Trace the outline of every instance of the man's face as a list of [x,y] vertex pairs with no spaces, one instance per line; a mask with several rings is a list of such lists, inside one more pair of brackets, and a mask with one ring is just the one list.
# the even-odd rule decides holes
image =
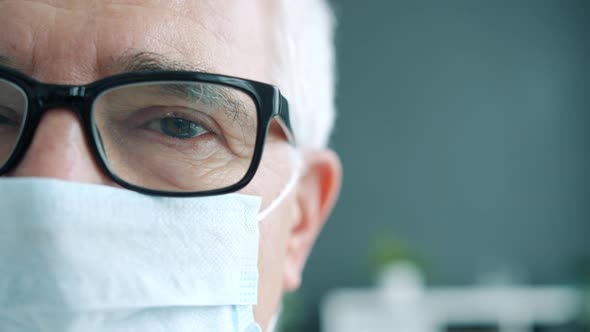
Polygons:
[[[0,0],[0,53],[10,58],[10,65],[42,82],[65,84],[84,84],[125,70],[124,59],[141,59],[137,55],[148,54],[216,73],[274,83],[271,75],[274,51],[272,43],[272,18],[274,14],[273,1],[222,1],[102,0]],[[311,226],[300,222],[307,216],[325,218],[325,211],[302,211],[302,200],[298,198],[297,189],[279,208],[261,223],[261,232],[259,266],[260,276],[259,303],[255,309],[256,319],[264,329],[279,303],[282,290],[296,288],[305,257],[320,227],[314,224],[309,234],[296,234],[307,230]],[[85,140],[79,120],[73,112],[65,109],[54,109],[46,113],[25,156],[9,176],[25,176],[58,178],[71,181],[95,183],[116,186],[96,165]],[[263,208],[282,190],[291,175],[289,147],[275,123],[267,140],[262,163],[254,179],[242,192],[263,197]],[[310,200],[334,195],[317,190],[317,194],[307,194]],[[314,176],[309,182],[318,182]]]

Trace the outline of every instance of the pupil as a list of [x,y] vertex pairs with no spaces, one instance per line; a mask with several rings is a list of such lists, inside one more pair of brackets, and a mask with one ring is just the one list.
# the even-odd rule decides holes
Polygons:
[[161,120],[161,130],[167,135],[177,138],[184,139],[193,137],[198,135],[199,130],[199,126],[195,123],[181,118],[168,117]]

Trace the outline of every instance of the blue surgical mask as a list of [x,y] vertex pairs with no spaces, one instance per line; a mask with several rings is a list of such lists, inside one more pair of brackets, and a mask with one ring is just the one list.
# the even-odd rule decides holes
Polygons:
[[261,197],[236,194],[199,198],[177,198],[153,197],[118,188],[45,179],[21,178],[4,178],[0,180],[0,332],[109,332],[260,331],[259,325],[254,321],[253,306],[257,303],[258,287],[258,260],[259,220],[276,207],[294,185],[295,175],[280,196],[264,211],[259,213]]

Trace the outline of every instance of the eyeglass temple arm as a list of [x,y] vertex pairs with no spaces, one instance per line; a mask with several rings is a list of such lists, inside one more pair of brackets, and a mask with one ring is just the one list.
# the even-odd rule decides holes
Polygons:
[[289,143],[296,147],[296,141],[294,136],[292,127],[290,119],[289,108],[288,100],[281,94],[279,94],[279,110],[277,118],[276,118],[283,130],[288,139]]

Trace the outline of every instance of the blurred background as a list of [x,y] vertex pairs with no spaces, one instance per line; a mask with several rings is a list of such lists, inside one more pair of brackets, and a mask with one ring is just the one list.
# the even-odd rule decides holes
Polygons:
[[[397,0],[383,1],[333,0],[333,6],[339,21],[337,39],[339,84],[337,101],[339,114],[332,144],[343,160],[344,179],[342,195],[313,252],[304,273],[303,288],[285,299],[283,331],[333,331],[339,323],[355,326],[348,318],[371,322],[396,317],[390,309],[397,303],[417,309],[401,316],[408,317],[418,312],[424,326],[432,310],[448,319],[445,331],[526,331],[516,320],[528,321],[531,331],[584,331],[590,315],[583,290],[588,288],[590,247],[590,0]],[[432,331],[423,326],[396,322],[353,329],[357,331]],[[478,309],[481,319],[452,322],[452,317],[470,316],[458,307],[446,313],[455,304]],[[503,328],[486,318],[497,310],[509,312],[496,314],[507,322]],[[523,304],[510,310],[500,303]],[[539,303],[550,307],[530,309]],[[554,320],[542,318],[553,314]]]

